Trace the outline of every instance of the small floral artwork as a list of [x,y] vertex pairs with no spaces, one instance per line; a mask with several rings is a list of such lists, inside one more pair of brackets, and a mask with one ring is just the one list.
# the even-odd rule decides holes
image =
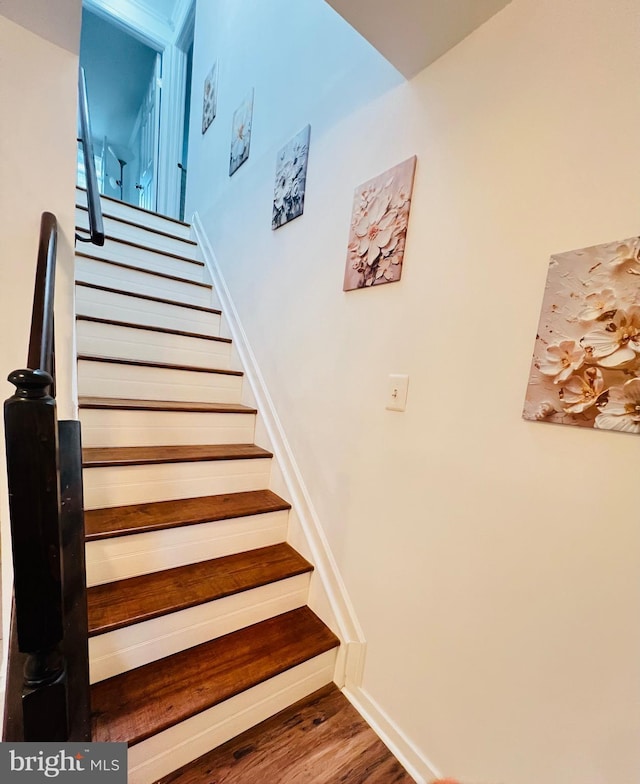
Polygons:
[[231,149],[230,156],[229,177],[248,159],[250,147],[254,93],[253,88],[233,115]]
[[355,189],[343,290],[346,291],[399,281],[401,276],[416,162],[416,155]]
[[206,76],[204,84],[203,101],[202,134],[204,135],[211,124],[216,115],[217,101],[217,83],[218,63],[216,61],[208,75]]
[[308,125],[294,137],[279,152],[277,157],[272,222],[272,229],[276,229],[303,214],[310,134],[310,125]]
[[640,434],[640,237],[633,238],[555,255],[551,258],[523,415],[527,419]]

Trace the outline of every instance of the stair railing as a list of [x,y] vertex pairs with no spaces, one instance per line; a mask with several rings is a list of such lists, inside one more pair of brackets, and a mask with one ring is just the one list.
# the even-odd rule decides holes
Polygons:
[[86,177],[88,215],[89,219],[89,237],[76,233],[76,241],[89,242],[102,247],[105,241],[103,222],[93,146],[85,71],[80,67],[78,79],[79,113],[79,129],[80,135],[78,139],[82,146]]
[[27,368],[14,371],[8,377],[17,390],[4,404],[5,432],[14,582],[14,588],[5,709],[4,741],[45,741],[90,740],[90,723],[86,595],[80,430],[79,421],[58,422],[56,410],[53,308],[57,236],[57,219],[50,213],[42,213]]

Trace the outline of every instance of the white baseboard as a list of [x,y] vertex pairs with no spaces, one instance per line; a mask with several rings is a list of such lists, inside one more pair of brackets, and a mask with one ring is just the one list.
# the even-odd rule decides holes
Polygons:
[[241,322],[218,262],[199,215],[194,213],[192,225],[212,281],[246,378],[252,390],[264,426],[270,440],[270,445],[283,477],[288,493],[288,501],[292,503],[307,541],[311,558],[324,591],[337,628],[333,629],[343,644],[339,655],[335,678],[337,684],[342,687],[346,683],[356,688],[361,681],[364,656],[365,639],[319,519],[312,502],[283,427],[259,366]]
[[358,687],[353,689],[345,688],[343,693],[360,714],[364,718],[417,784],[424,784],[442,778],[442,774],[417,748],[412,742],[378,704],[364,689]]

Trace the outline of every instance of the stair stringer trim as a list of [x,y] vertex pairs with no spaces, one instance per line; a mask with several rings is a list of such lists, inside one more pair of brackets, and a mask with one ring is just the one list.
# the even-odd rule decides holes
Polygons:
[[339,687],[358,688],[362,682],[366,644],[365,638],[323,529],[255,355],[249,341],[213,249],[198,213],[193,214],[192,227],[206,266],[212,279],[215,292],[236,351],[245,374],[244,378],[252,391],[258,411],[257,429],[261,423],[270,442],[267,446],[273,452],[272,469],[272,486],[279,472],[286,491],[287,499],[292,505],[289,518],[290,530],[289,540],[298,550],[298,539],[303,538],[308,553],[302,552],[313,564],[315,569],[308,605],[338,636],[341,643],[338,654],[334,679]]

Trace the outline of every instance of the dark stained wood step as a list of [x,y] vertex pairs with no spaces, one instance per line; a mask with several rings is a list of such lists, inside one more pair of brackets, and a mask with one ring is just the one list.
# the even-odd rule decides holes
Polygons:
[[271,458],[274,454],[253,444],[216,444],[212,445],[187,445],[108,447],[93,447],[83,449],[83,468],[89,468],[113,466],[125,466],[191,462],[229,460]]
[[102,539],[203,523],[289,510],[292,506],[270,490],[256,490],[183,499],[138,504],[85,511],[85,535],[88,542]]
[[246,414],[257,414],[257,409],[240,404],[230,403],[218,403],[146,400],[92,397],[79,397],[79,409],[126,410],[138,410],[151,411],[217,413]]
[[[161,213],[149,210],[112,197],[101,194],[100,199],[105,201],[124,206],[125,208],[135,210],[143,215],[148,214],[152,215],[185,227],[190,228],[190,224],[175,218],[164,215]],[[76,186],[76,189],[81,192],[86,193],[86,189],[80,186]],[[75,205],[79,207],[83,205]]]
[[241,553],[88,588],[89,635],[93,636],[185,609],[312,571],[312,566],[286,543],[282,543]]
[[82,281],[76,281],[76,286],[102,291],[135,298],[184,308],[217,315],[221,315],[221,310],[204,306],[191,304],[178,301],[116,288]]
[[312,658],[339,646],[338,638],[305,606],[278,616],[95,684],[91,688],[92,720],[92,740],[98,742],[127,742],[130,746],[140,742]]
[[[205,266],[204,262],[180,254],[146,245],[126,239],[116,237],[112,235],[105,235],[105,240],[110,242],[135,248],[142,251],[167,257],[193,264],[201,267]],[[80,232],[88,232],[83,227],[75,226],[76,230]]]
[[[103,217],[113,221],[133,227],[148,232],[184,243],[187,245],[196,246],[197,242],[189,238],[184,238],[168,232],[159,229],[154,227],[150,227],[143,224],[128,220],[122,217],[110,214],[103,210]],[[88,207],[81,205],[75,205],[79,210],[88,213]],[[81,226],[81,230],[87,233],[89,230]]]
[[413,780],[371,728],[334,684],[330,684],[176,771],[163,777],[156,784],[276,784],[413,784]]
[[190,332],[164,327],[159,327],[98,317],[82,315],[78,315],[75,320],[107,325],[147,331],[199,339],[230,344],[233,342],[230,338],[206,335],[206,334]]
[[211,368],[205,368],[197,366],[183,365],[171,363],[158,362],[149,360],[137,360],[88,354],[77,354],[77,360],[93,361],[106,363],[148,367],[206,373],[213,373],[236,376],[242,376],[244,372],[235,370]]
[[212,285],[207,283],[196,281],[186,278],[155,270],[145,269],[145,268],[123,262],[97,256],[76,250],[75,256],[107,264],[121,268],[130,270],[182,283],[189,284],[203,288],[212,289]]

